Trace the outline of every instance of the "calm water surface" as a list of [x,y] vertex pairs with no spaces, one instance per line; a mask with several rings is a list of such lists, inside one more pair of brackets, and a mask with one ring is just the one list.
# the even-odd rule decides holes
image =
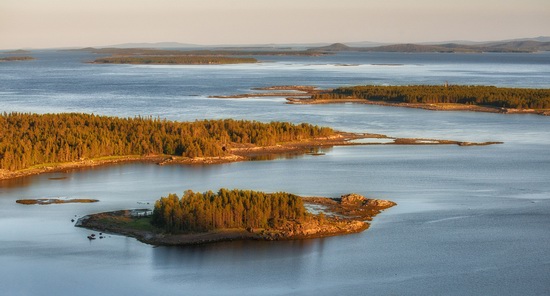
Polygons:
[[[434,54],[347,54],[325,57],[265,57],[261,64],[205,67],[92,65],[80,63],[95,56],[84,53],[35,52],[38,61],[0,64],[0,111],[41,112],[86,112],[120,116],[149,115],[178,120],[202,118],[240,118],[264,121],[277,120],[314,123],[348,131],[381,133],[393,136],[442,138],[470,141],[504,141],[503,145],[476,147],[440,146],[362,146],[327,148],[325,156],[304,156],[210,166],[160,166],[138,163],[69,171],[0,182],[0,289],[7,295],[307,295],[407,295],[411,294],[546,295],[550,293],[550,144],[550,120],[543,116],[445,112],[358,105],[293,106],[284,104],[284,99],[216,100],[207,96],[249,92],[251,87],[275,85],[304,84],[326,87],[363,83],[386,84],[434,83],[485,84],[528,87],[550,87],[550,53],[526,55],[486,54],[458,55]],[[192,247],[152,247],[122,236],[111,235],[102,240],[87,241],[88,230],[73,227],[71,219],[100,211],[146,207],[160,196],[189,189],[203,191],[222,187],[291,192],[304,195],[338,196],[350,192],[397,201],[398,205],[377,217],[369,230],[361,234],[313,240],[278,242],[234,242]],[[15,199],[41,197],[98,198],[100,203],[35,206],[16,205]]]

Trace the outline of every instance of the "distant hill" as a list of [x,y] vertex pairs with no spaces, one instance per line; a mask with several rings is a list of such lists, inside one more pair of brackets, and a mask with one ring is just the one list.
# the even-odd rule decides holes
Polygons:
[[470,41],[466,40],[437,42],[427,42],[396,44],[383,43],[367,41],[357,42],[335,43],[331,44],[325,43],[261,44],[221,45],[201,45],[185,43],[173,42],[139,43],[126,43],[114,45],[96,47],[100,49],[178,49],[187,50],[208,49],[242,51],[242,50],[253,51],[300,51],[332,53],[345,51],[376,52],[447,52],[445,53],[462,52],[468,53],[475,52],[527,52],[550,51],[550,36],[541,36],[532,38],[523,38],[495,41]]
[[3,53],[8,54],[15,54],[19,55],[26,54],[24,55],[29,54],[32,52],[26,50],[20,49],[19,50],[15,50],[6,52]]
[[183,43],[175,42],[158,42],[154,43],[126,43],[107,46],[102,46],[99,48],[190,48],[205,47],[199,45]]
[[354,51],[357,52],[431,52],[454,53],[490,52],[496,52],[527,53],[545,51],[550,51],[550,41],[537,41],[542,40],[550,39],[550,37],[538,37],[537,40],[531,39],[504,41],[471,44],[453,43],[429,44],[396,44],[371,47],[353,47],[340,43],[335,43],[331,45],[319,47],[309,48],[309,51],[328,52]]
[[406,44],[396,44],[392,45],[382,46],[363,49],[359,51],[387,52],[472,52],[471,48],[464,46],[460,46],[456,44],[432,45]]
[[350,51],[354,51],[356,48],[348,46],[344,44],[340,43],[335,43],[327,46],[323,46],[314,48],[311,49],[320,51],[329,52]]
[[374,47],[386,45],[389,45],[390,43],[372,42],[370,41],[364,41],[360,42],[346,42],[345,45],[353,47]]
[[545,51],[550,51],[550,42],[530,41],[510,41],[506,42],[499,42],[482,45],[486,48],[496,51],[503,50],[501,51],[511,50],[524,51],[528,52]]

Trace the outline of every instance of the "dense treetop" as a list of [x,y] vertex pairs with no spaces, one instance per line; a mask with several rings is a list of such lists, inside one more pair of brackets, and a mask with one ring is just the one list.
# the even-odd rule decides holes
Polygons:
[[492,86],[459,86],[455,85],[447,86],[422,85],[400,86],[385,86],[367,85],[365,86],[358,86],[337,88],[329,92],[313,95],[311,99],[318,100],[330,100],[356,98],[374,101],[413,103],[451,103],[481,105],[496,107],[515,108],[546,109],[550,108],[550,89],[505,88],[499,88]]
[[283,122],[262,123],[254,121],[234,120],[203,120],[191,122],[178,122],[160,119],[136,117],[132,118],[122,118],[75,113],[65,114],[49,114],[3,113],[0,117],[0,169],[15,171],[39,164],[77,161],[84,158],[92,158],[112,156],[159,154],[192,157],[209,157],[222,156],[229,152],[222,148],[234,144],[251,144],[259,146],[268,146],[280,143],[304,140],[334,135],[333,129],[304,124],[295,125]]
[[300,221],[306,217],[306,211],[302,199],[295,195],[282,192],[269,194],[257,191],[243,190],[229,190],[221,188],[217,193],[210,191],[202,193],[186,191],[180,199],[176,194],[171,194],[157,201],[154,208],[152,222],[155,226],[163,228],[169,232],[202,232],[215,229],[232,228],[275,228],[288,221]]

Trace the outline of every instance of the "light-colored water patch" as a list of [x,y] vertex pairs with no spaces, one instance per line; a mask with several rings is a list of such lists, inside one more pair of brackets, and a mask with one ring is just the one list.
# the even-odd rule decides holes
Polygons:
[[352,143],[369,144],[384,144],[393,143],[395,139],[391,138],[366,138],[362,139],[357,139],[349,141]]

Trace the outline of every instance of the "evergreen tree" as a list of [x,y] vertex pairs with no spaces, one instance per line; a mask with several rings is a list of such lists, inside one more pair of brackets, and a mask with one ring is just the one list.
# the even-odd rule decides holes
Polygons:
[[269,194],[257,191],[243,190],[230,190],[223,188],[216,193],[209,191],[202,193],[196,193],[189,190],[184,192],[180,200],[176,194],[170,194],[166,197],[161,197],[155,204],[152,219],[153,224],[164,229],[169,232],[202,232],[215,229],[232,228],[272,228],[281,226],[286,221],[303,221],[307,215],[302,199],[296,195],[280,192]]

